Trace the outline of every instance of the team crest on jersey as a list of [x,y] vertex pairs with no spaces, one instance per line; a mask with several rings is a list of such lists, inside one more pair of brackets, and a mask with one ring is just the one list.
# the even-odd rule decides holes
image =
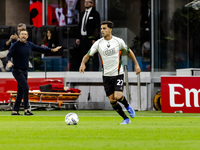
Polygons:
[[115,50],[115,48],[111,48],[113,49],[106,49],[104,52],[106,56],[110,56],[116,53]]
[[107,47],[109,48],[110,47],[110,43],[108,41]]

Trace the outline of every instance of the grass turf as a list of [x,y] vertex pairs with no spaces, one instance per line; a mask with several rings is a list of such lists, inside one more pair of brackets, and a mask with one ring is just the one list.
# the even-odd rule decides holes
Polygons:
[[[82,110],[78,111],[33,111],[34,116],[11,116],[11,111],[4,111],[0,112],[0,150],[23,150],[27,149],[32,150],[51,150],[70,149],[74,150],[78,149],[89,150],[96,150],[100,149],[107,150],[126,149],[143,150],[170,149],[168,150],[177,149],[178,150],[199,149],[200,145],[200,114],[165,114],[158,111],[154,111],[136,112],[136,118],[131,119],[132,123],[128,125],[118,125],[122,122],[122,118],[114,111],[85,111]],[[66,125],[64,121],[65,115],[70,112],[75,112],[79,117],[79,122],[77,126],[70,125]]]

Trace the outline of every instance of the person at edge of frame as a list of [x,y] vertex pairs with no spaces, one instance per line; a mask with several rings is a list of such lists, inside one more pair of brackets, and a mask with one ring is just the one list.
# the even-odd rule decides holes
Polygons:
[[[74,51],[74,55],[72,52],[72,56],[73,56],[71,60],[72,61],[71,66],[71,70],[74,71],[78,71],[79,69],[79,67],[83,57],[87,52],[94,42],[100,38],[100,23],[101,23],[100,19],[100,15],[98,11],[97,12],[94,6],[94,0],[86,0],[84,1],[85,11],[81,13],[80,21],[78,25],[77,36],[77,38],[75,42],[76,44],[76,48]],[[97,53],[88,61],[86,71],[99,71],[99,57]]]
[[[11,115],[20,115],[19,111],[20,109],[20,105],[23,97],[24,107],[24,115],[30,116],[28,115],[33,115],[33,114],[29,109],[29,105],[28,107],[29,102],[28,98],[29,92],[29,86],[27,81],[28,73],[29,60],[29,56],[31,53],[31,51],[36,51],[41,52],[50,51],[54,52],[58,51],[61,47],[62,46],[59,46],[53,49],[48,48],[44,48],[36,45],[29,41],[27,41],[28,37],[28,32],[26,29],[22,29],[19,33],[19,40],[16,41],[10,48],[9,52],[7,56],[7,60],[8,62],[7,67],[10,68],[12,67],[12,73],[17,82],[17,95],[15,101],[15,102]],[[11,60],[12,57],[12,62]]]

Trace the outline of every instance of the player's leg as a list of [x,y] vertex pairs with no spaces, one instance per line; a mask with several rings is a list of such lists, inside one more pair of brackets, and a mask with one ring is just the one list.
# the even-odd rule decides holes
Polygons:
[[21,88],[21,86],[20,88],[18,84],[17,89],[17,94],[13,108],[12,113],[12,115],[21,115],[19,113],[21,101],[22,100],[23,92]]
[[21,79],[23,86],[24,100],[24,115],[32,115],[34,114],[30,112],[28,108],[29,108],[29,99],[28,101],[29,95],[29,86],[27,80],[28,72],[26,71],[24,71],[23,74],[24,75],[22,79]]
[[[28,104],[29,104],[28,100],[29,96],[28,98],[29,90],[29,86],[27,80],[28,73],[27,71],[17,70],[16,72],[18,73],[13,73],[14,76],[17,81],[20,88],[23,94],[24,106],[25,115],[27,115],[26,113],[28,110]],[[14,70],[13,72],[15,72]],[[32,113],[31,114],[32,116]]]
[[124,75],[120,75],[116,76],[115,90],[114,94],[114,98],[119,102],[123,104],[127,110],[130,116],[133,118],[135,117],[135,112],[132,108],[131,105],[129,105],[125,97],[126,96],[123,96],[124,80]]
[[[20,106],[23,94],[23,91],[19,83],[18,83],[17,88],[17,95],[15,101],[15,103],[13,107],[12,115],[21,115],[19,114]],[[18,70],[13,70],[13,72],[12,73],[16,80],[18,82],[18,80],[17,80],[20,73],[19,74]]]
[[116,99],[114,99],[114,94],[112,94],[109,96],[108,97],[110,101],[110,103],[113,109],[124,119],[128,119],[128,118],[122,109],[122,107],[121,107]]
[[130,123],[130,121],[128,117],[126,115],[122,109],[122,108],[119,104],[115,98],[114,100],[114,91],[115,87],[114,89],[115,85],[112,83],[115,83],[115,78],[111,77],[103,76],[103,81],[105,92],[106,92],[106,96],[109,98],[111,106],[112,106],[114,110],[116,110],[119,115],[125,120],[128,120],[128,123]]
[[21,79],[21,82],[24,95],[23,100],[24,98],[24,115],[29,115],[27,116],[32,115],[33,115],[33,113],[29,111],[29,99],[28,101],[29,95],[29,86],[27,80],[28,73],[29,72],[25,71],[24,70],[23,75]]
[[126,97],[122,95],[122,92],[116,91],[115,90],[115,94],[113,95],[115,95],[118,102],[122,103],[127,110],[129,114],[131,117],[132,118],[136,117],[135,116],[135,112],[131,106],[126,99]]

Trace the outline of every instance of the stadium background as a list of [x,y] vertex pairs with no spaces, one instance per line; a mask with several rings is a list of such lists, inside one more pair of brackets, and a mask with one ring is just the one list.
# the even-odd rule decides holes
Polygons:
[[[143,60],[142,49],[140,42],[137,47],[139,41],[136,37],[140,37],[140,22],[143,11],[143,6],[146,1],[144,0],[121,0],[117,1],[113,0],[96,0],[96,9],[100,12],[101,20],[112,20],[115,24],[115,29],[113,32],[114,35],[122,37],[133,50],[136,54],[139,62],[142,67],[141,79],[142,91],[142,110],[153,110],[153,99],[155,95],[160,89],[160,79],[161,75],[176,75],[176,69],[189,68],[198,68],[200,65],[198,57],[199,55],[199,34],[198,26],[200,21],[198,17],[199,11],[192,8],[186,8],[183,6],[192,0],[175,0],[177,1],[169,0],[164,1],[158,0],[151,0],[151,38],[150,61],[148,65],[151,65],[150,70],[147,69],[146,64]],[[35,42],[40,41],[40,39],[37,32],[41,29],[31,26],[30,21],[30,15],[29,10],[30,4],[30,0],[15,0],[14,4],[12,0],[0,0],[0,19],[1,30],[7,26],[14,28],[20,22],[26,23],[31,31],[35,32]],[[70,40],[74,40],[73,33],[76,27],[76,23],[65,27],[53,27],[58,31],[58,35],[63,32],[61,29],[66,27],[72,29],[70,34],[66,33],[68,37],[63,40],[60,40],[60,35],[58,40],[64,42],[60,44],[65,44],[66,48],[63,52],[62,59],[52,58],[49,65],[49,71],[47,65],[47,71],[52,72],[58,72],[64,79],[66,87],[69,81],[73,87],[79,87],[79,82],[73,83],[74,78],[69,76],[71,75],[69,68],[69,50],[74,45],[69,45]],[[83,86],[82,91],[83,93],[81,101],[85,103],[83,108],[90,103],[93,103],[90,108],[101,105],[101,101],[100,102],[94,99],[90,101],[87,100],[88,94],[92,90],[92,94],[96,95],[100,86],[101,81],[100,77],[98,84],[93,81],[95,80],[87,80],[93,73],[88,73],[88,75],[84,81],[79,80],[81,85],[85,84],[86,88]],[[136,87],[137,76],[132,73],[133,69],[133,65],[129,60],[125,58],[125,64],[128,64],[129,78],[131,86],[131,91],[135,91]],[[41,65],[39,69],[30,70],[30,76],[33,78],[44,77],[44,66]],[[138,93],[131,92],[131,101],[135,101]],[[80,0],[78,1],[80,13],[83,9],[83,5],[84,1]],[[8,78],[10,76],[10,72],[2,73],[1,78]],[[46,73],[51,77],[57,77],[57,73]],[[48,5],[54,5],[57,1],[49,0]],[[77,79],[83,78],[81,77],[83,76],[75,72]],[[101,67],[100,71],[95,73],[99,78],[101,75]],[[99,99],[103,100],[102,102],[107,101],[104,95]],[[34,54],[32,59],[39,57],[37,54]],[[53,65],[53,60],[54,60],[60,64]],[[61,68],[53,68],[58,65]],[[49,24],[44,23],[45,27]],[[41,30],[39,34],[43,34]],[[92,88],[88,87],[93,86]]]

